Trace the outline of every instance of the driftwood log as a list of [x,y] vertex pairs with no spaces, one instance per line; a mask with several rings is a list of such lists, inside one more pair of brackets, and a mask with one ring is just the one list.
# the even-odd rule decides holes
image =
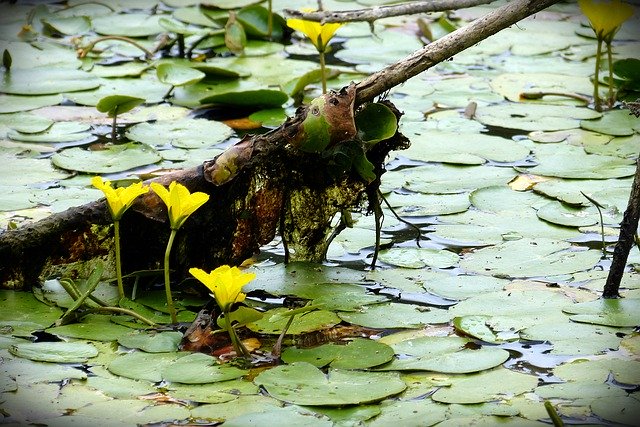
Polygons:
[[[301,124],[308,112],[306,107],[301,107],[293,118],[267,134],[247,137],[221,155],[196,168],[186,169],[154,180],[165,185],[177,180],[192,191],[201,191],[210,194],[210,200],[191,217],[180,230],[173,247],[171,264],[175,271],[173,279],[184,278],[189,267],[211,269],[222,264],[237,265],[253,255],[279,233],[290,251],[292,260],[322,261],[332,230],[331,221],[341,211],[364,208],[368,195],[376,194],[388,152],[406,147],[406,140],[399,134],[368,152],[367,157],[374,164],[376,179],[369,184],[352,172],[340,177],[330,176],[325,172],[322,155],[299,151],[295,143]],[[52,276],[86,276],[92,260],[103,259],[113,266],[111,221],[104,199],[73,208],[15,230],[6,230],[0,236],[0,282],[4,288],[22,289],[31,287]],[[511,25],[559,1],[555,0],[514,0],[365,79],[354,86],[355,94],[350,108],[356,109],[399,84]],[[140,198],[121,220],[121,229],[124,272],[160,268],[169,231],[165,206],[153,193]],[[233,170],[235,176],[218,186],[215,176],[221,167]]]

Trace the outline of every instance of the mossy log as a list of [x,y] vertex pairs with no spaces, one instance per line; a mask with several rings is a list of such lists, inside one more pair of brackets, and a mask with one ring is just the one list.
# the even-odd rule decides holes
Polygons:
[[[191,191],[201,191],[210,195],[210,200],[191,217],[180,230],[173,248],[171,265],[175,270],[174,279],[184,278],[189,267],[210,269],[222,264],[239,264],[280,233],[291,254],[291,259],[320,261],[324,255],[329,237],[332,233],[331,221],[339,212],[357,209],[368,209],[367,201],[374,201],[388,152],[408,146],[406,139],[399,134],[367,151],[367,157],[374,166],[376,179],[367,183],[357,173],[350,171],[338,177],[328,173],[327,162],[320,154],[302,152],[296,143],[302,122],[308,113],[307,107],[302,107],[282,126],[266,134],[246,137],[223,154],[198,167],[177,172],[154,180],[165,185],[177,180]],[[92,203],[76,207],[14,230],[4,231],[0,236],[0,282],[2,287],[18,289],[31,287],[50,277],[64,275],[70,277],[86,275],[93,259],[112,260],[111,219],[103,199]],[[555,3],[560,0],[514,0],[464,27],[428,45],[406,58],[368,77],[356,85],[351,108],[356,109],[399,84],[507,27]],[[160,268],[169,231],[165,206],[154,193],[139,198],[121,220],[123,272]],[[217,182],[221,168],[232,174],[228,181]]]

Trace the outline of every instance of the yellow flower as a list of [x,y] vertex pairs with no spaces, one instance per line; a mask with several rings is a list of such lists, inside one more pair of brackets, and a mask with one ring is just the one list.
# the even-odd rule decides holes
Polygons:
[[333,23],[321,24],[318,22],[310,21],[299,19],[287,19],[287,26],[303,33],[309,38],[319,52],[324,52],[329,42],[336,32],[343,24],[339,23]]
[[589,20],[592,27],[598,38],[603,39],[609,43],[622,24],[632,16],[634,12],[634,8],[630,5],[619,0],[606,1],[590,0],[577,0],[582,11]]
[[192,275],[206,286],[213,292],[212,296],[214,297],[217,303],[223,311],[227,311],[231,305],[237,302],[241,302],[245,299],[246,295],[241,292],[243,286],[255,278],[255,273],[245,273],[236,267],[231,267],[227,265],[223,265],[208,273],[198,268],[190,268],[189,271]]
[[190,193],[186,187],[174,181],[170,185],[168,190],[160,184],[156,183],[151,183],[151,188],[163,201],[167,205],[171,228],[175,230],[179,229],[190,215],[201,206],[209,200],[209,195],[201,192]]
[[105,194],[110,212],[114,221],[119,221],[126,210],[132,205],[134,200],[140,195],[148,192],[149,187],[143,185],[142,182],[138,182],[125,187],[113,188],[110,181],[103,182],[102,177],[96,176],[92,178],[91,182],[93,186],[101,190]]

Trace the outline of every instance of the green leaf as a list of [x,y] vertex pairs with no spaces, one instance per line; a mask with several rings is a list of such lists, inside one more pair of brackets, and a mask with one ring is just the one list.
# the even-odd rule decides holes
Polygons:
[[552,354],[573,355],[587,355],[604,353],[609,350],[613,350],[618,349],[621,337],[617,336],[618,331],[617,329],[604,326],[581,323],[558,322],[557,324],[546,324],[531,326],[520,332],[520,338],[535,341],[548,341],[553,345]]
[[195,353],[182,357],[171,363],[164,366],[161,370],[163,379],[167,381],[190,384],[201,384],[232,380],[244,376],[248,371],[237,368],[228,364],[222,365],[218,363],[216,358],[202,353]]
[[329,124],[324,115],[325,101],[325,97],[319,97],[311,101],[308,107],[307,115],[302,123],[302,127],[304,131],[304,138],[300,145],[300,149],[305,152],[312,153],[318,153],[324,150],[330,143],[331,137]]
[[56,105],[62,102],[63,98],[60,94],[37,96],[25,96],[0,94],[0,114],[12,113],[16,112],[32,110],[47,106]]
[[453,320],[453,325],[458,332],[481,340],[490,343],[499,343],[503,341],[496,334],[488,325],[488,320],[492,318],[490,316],[473,315],[469,316],[455,317]]
[[634,58],[625,58],[618,60],[614,61],[612,67],[614,74],[623,79],[637,82],[640,78],[640,59]]
[[[316,310],[296,316],[287,333],[291,335],[297,335],[308,332],[330,328],[341,322],[340,319],[335,313],[324,310]],[[278,308],[266,311],[261,319],[246,326],[253,331],[265,334],[280,334],[290,318],[285,314],[289,311],[285,308]]]
[[182,118],[177,120],[170,120],[158,121],[151,123],[146,122],[137,124],[129,128],[126,133],[127,138],[139,142],[156,147],[161,147],[170,144],[178,148],[194,149],[208,147],[222,142],[228,139],[234,133],[233,129],[223,123],[215,121],[203,119]]
[[118,13],[113,13],[92,18],[93,25],[93,29],[99,34],[132,37],[143,37],[155,35],[163,32],[163,27],[158,23],[163,15],[151,15],[144,13],[128,13],[124,14]]
[[89,32],[91,29],[91,19],[87,16],[81,16],[59,17],[52,16],[42,20],[42,22],[49,30],[65,35],[77,36]]
[[157,333],[136,332],[118,337],[118,343],[123,346],[134,349],[139,349],[146,352],[153,353],[174,352],[178,350],[178,346],[182,338],[182,333],[178,332],[169,331]]
[[371,328],[382,329],[409,328],[421,328],[428,324],[441,323],[447,323],[452,317],[447,310],[437,308],[391,302],[391,303],[374,304],[364,306],[357,312],[339,312],[338,314],[342,320],[358,325]]
[[369,144],[373,144],[392,137],[396,133],[398,125],[396,116],[386,105],[379,103],[370,103],[365,105],[362,109],[358,111],[355,117],[355,121],[359,136],[361,140]]
[[446,406],[433,402],[428,399],[418,399],[416,400],[386,401],[380,405],[381,414],[371,420],[366,424],[375,427],[386,427],[391,425],[414,426],[429,427],[447,419]]
[[[269,11],[264,7],[260,5],[252,5],[240,9],[237,13],[237,19],[243,26],[248,36],[259,37],[268,37],[268,20]],[[283,36],[283,28],[285,24],[284,19],[279,15],[273,12],[272,21],[272,25],[271,40],[281,40]]]
[[274,108],[279,107],[287,101],[288,97],[284,92],[278,90],[266,89],[258,89],[256,90],[251,90],[235,91],[231,90],[208,96],[199,99],[200,104],[218,104],[244,106],[258,106],[266,108],[270,107]]
[[373,340],[356,338],[344,345],[342,344],[331,343],[308,349],[292,347],[286,349],[282,354],[282,360],[289,364],[296,362],[306,362],[318,367],[323,367],[329,365],[333,368],[352,369],[363,369],[368,368],[382,364],[392,359],[394,355],[393,349],[387,345]]
[[618,136],[628,136],[640,131],[640,120],[627,110],[623,110],[617,110],[607,111],[601,118],[594,120],[583,120],[579,123],[581,128],[609,135]]
[[88,359],[98,355],[98,350],[92,345],[88,343],[74,342],[41,342],[33,343],[22,343],[13,345],[9,348],[9,352],[16,356],[35,361],[59,363],[85,363]]
[[51,160],[54,165],[63,169],[72,170],[89,173],[100,174],[112,173],[124,171],[138,167],[155,163],[161,160],[161,156],[152,148],[144,144],[128,143],[127,144],[113,145],[99,151],[91,151],[76,147],[64,150],[54,155]]
[[131,329],[115,324],[110,321],[111,316],[101,315],[88,315],[83,318],[81,323],[70,324],[46,329],[46,331],[55,335],[66,337],[99,341],[116,341],[119,337],[131,332]]
[[107,113],[110,118],[129,111],[145,102],[145,99],[126,95],[110,95],[100,99],[96,105],[97,110],[104,113]]
[[162,63],[157,66],[156,70],[158,78],[161,82],[175,86],[182,86],[192,84],[201,80],[206,76],[203,72],[193,68],[181,65],[169,63]]
[[486,106],[478,109],[475,116],[477,120],[486,125],[525,130],[528,131],[543,130],[547,131],[569,129],[574,128],[581,124],[580,119],[592,119],[600,117],[602,114],[586,108],[581,108],[573,106],[558,106],[541,104],[521,103],[511,103]]
[[89,73],[79,70],[70,68],[70,69],[46,67],[33,68],[29,69],[20,69],[13,67],[10,72],[4,72],[0,73],[0,80],[2,83],[0,90],[6,94],[23,95],[48,95],[87,90],[96,88],[101,85],[99,79]]
[[154,382],[159,382],[163,379],[162,372],[166,366],[168,366],[181,357],[186,357],[187,353],[152,353],[134,352],[115,358],[107,367],[111,373],[130,379],[143,380]]
[[[229,319],[232,325],[235,327],[243,326],[249,323],[255,322],[259,320],[263,317],[263,313],[249,307],[241,306],[235,310],[229,313]],[[220,328],[224,329],[226,328],[227,320],[222,313],[217,319],[217,323]]]
[[447,250],[441,250],[426,248],[416,248],[394,247],[395,248],[385,249],[380,251],[379,256],[380,261],[396,266],[407,268],[423,268],[427,266],[435,268],[449,268],[455,266],[458,262],[459,258],[457,254]]
[[225,26],[225,36],[224,38],[226,47],[233,53],[237,55],[242,54],[247,43],[247,37],[242,23],[237,20],[235,12],[230,12],[229,15],[228,20]]
[[576,322],[618,327],[634,327],[640,324],[640,299],[626,298],[622,299],[601,299],[572,305],[563,309],[564,312],[571,314],[570,319]]
[[403,391],[406,387],[405,383],[399,378],[397,373],[380,373],[364,372],[336,369],[330,369],[327,375],[309,363],[297,362],[290,365],[276,367],[263,372],[255,378],[254,382],[265,388],[270,395],[280,400],[291,403],[301,405],[322,406],[327,405],[331,406],[368,403],[380,400]]
[[237,379],[220,382],[203,384],[186,384],[172,383],[168,388],[168,393],[171,397],[183,400],[187,400],[200,403],[209,403],[216,404],[235,400],[244,395],[258,395],[259,389],[256,385],[249,381],[242,379]]
[[27,142],[46,142],[50,143],[73,142],[88,139],[93,137],[88,124],[76,122],[56,122],[42,132],[31,132],[27,133],[20,131],[13,130],[8,132],[7,136],[13,140]]
[[638,400],[631,395],[623,397],[612,396],[594,400],[591,404],[591,408],[594,414],[606,420],[616,423],[627,425],[632,425],[636,423],[640,414],[639,409]]

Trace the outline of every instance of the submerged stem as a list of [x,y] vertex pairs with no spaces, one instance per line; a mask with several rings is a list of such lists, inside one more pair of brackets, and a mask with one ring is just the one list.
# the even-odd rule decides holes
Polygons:
[[250,354],[244,345],[239,339],[237,335],[235,330],[231,324],[230,320],[229,311],[227,308],[223,313],[225,317],[225,328],[232,342],[232,344],[237,355],[242,357],[249,358]]
[[114,230],[115,252],[116,274],[119,298],[121,299],[125,297],[122,276],[121,259],[120,236],[119,221],[114,220]]
[[170,268],[169,270],[170,262],[170,254],[171,250],[175,237],[178,231],[172,228],[169,238],[165,252],[164,259],[164,272],[165,290],[167,302],[167,306],[171,317],[171,320],[173,324],[177,323],[177,318],[172,296],[170,284]]

